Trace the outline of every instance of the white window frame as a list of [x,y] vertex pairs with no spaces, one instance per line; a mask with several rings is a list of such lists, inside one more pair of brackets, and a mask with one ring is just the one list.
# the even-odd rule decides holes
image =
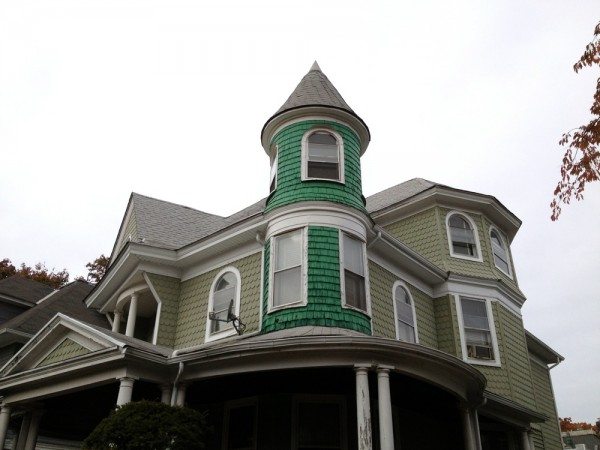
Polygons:
[[[269,286],[268,313],[284,309],[291,308],[302,307],[307,305],[307,282],[308,260],[308,227],[302,227],[282,231],[278,233],[270,238],[269,259]],[[275,240],[280,236],[295,231],[301,231],[302,240],[301,247],[302,254],[301,261],[301,274],[302,298],[297,302],[276,306],[273,304],[274,294],[274,274]]]
[[399,322],[397,307],[397,303],[395,295],[397,287],[402,287],[407,293],[410,299],[413,317],[414,329],[415,340],[415,344],[419,344],[418,331],[417,318],[415,304],[414,299],[410,290],[407,284],[404,281],[398,280],[393,284],[392,291],[392,295],[394,311],[394,321],[396,335],[396,339],[400,341],[398,326],[398,320]]
[[[508,241],[503,233],[496,227],[493,224],[489,229],[489,234],[491,254],[492,260],[494,265],[498,270],[511,279],[513,278],[512,260],[509,247],[507,243]],[[496,264],[494,249],[494,245],[491,236],[492,232],[496,232],[500,238],[506,253],[508,269],[508,273],[498,266]]]
[[[371,307],[370,288],[369,277],[368,262],[366,244],[360,237],[352,233],[338,229],[339,239],[339,256],[340,278],[340,287],[342,303],[342,307],[344,308],[351,309],[366,314],[371,318]],[[362,243],[365,286],[365,293],[367,310],[365,311],[352,305],[346,304],[345,280],[345,276],[343,238],[344,233],[350,237],[357,240]]]
[[254,420],[254,443],[252,450],[257,450],[258,426],[258,401],[257,397],[250,397],[248,398],[240,399],[226,402],[223,420],[223,429],[222,450],[227,450],[229,445],[229,427],[230,411],[233,409],[248,406],[254,406],[255,415]]
[[[270,177],[269,186],[270,194],[274,192],[277,188],[278,178],[278,160],[279,154],[278,145],[276,145],[275,148],[275,155],[273,158],[272,165],[271,163]],[[273,190],[270,190],[270,186],[273,184],[274,185]]]
[[211,333],[210,328],[211,320],[208,318],[213,308],[214,300],[214,294],[217,282],[222,276],[228,272],[233,273],[236,278],[236,295],[234,303],[234,314],[239,317],[240,306],[241,302],[241,278],[239,270],[233,266],[228,266],[217,273],[212,282],[209,295],[208,307],[206,318],[205,343],[238,334],[233,326],[230,328],[213,333]]
[[[341,135],[329,128],[319,127],[317,128],[313,128],[309,130],[303,135],[301,143],[301,157],[302,161],[301,176],[301,181],[326,181],[345,184],[345,171],[344,144]],[[337,180],[325,178],[316,178],[308,176],[308,137],[315,132],[325,132],[333,135],[336,139],[338,143],[339,165],[339,179]]]
[[[459,332],[461,343],[462,357],[463,361],[467,362],[474,365],[490,366],[495,367],[501,367],[501,361],[496,332],[495,317],[494,319],[492,304],[493,299],[469,295],[465,295],[453,294],[456,308],[459,327]],[[485,302],[489,325],[492,343],[492,347],[494,354],[494,360],[487,360],[468,357],[462,307],[461,297]]]
[[348,436],[347,421],[347,407],[346,398],[341,395],[317,394],[297,394],[293,396],[292,405],[292,441],[291,449],[296,450],[299,448],[299,413],[298,415],[299,404],[304,403],[331,404],[336,404],[340,406],[340,416],[341,449],[348,449],[347,434]]
[[[446,218],[445,221],[449,248],[450,256],[455,258],[479,262],[483,262],[482,248],[480,242],[478,229],[474,221],[467,213],[461,211],[453,210],[446,214]],[[477,253],[477,257],[466,255],[454,253],[452,239],[449,222],[450,218],[455,214],[460,216],[466,220],[472,227],[475,239]]]

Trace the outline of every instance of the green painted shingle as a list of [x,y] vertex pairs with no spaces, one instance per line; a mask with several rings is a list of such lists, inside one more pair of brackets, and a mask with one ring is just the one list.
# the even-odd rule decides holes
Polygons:
[[148,277],[161,302],[160,320],[157,338],[157,344],[168,347],[173,347],[174,343],[177,326],[179,304],[180,292],[180,280],[175,278],[148,273]]
[[91,351],[78,343],[66,337],[62,342],[43,359],[37,366],[40,367],[63,361],[90,353]]

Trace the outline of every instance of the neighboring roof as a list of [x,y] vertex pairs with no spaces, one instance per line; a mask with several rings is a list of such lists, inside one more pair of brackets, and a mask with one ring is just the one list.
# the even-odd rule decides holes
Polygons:
[[87,323],[88,326],[103,335],[111,338],[116,341],[118,341],[124,345],[121,346],[127,346],[152,353],[158,354],[167,357],[172,356],[173,350],[167,347],[150,343],[133,337],[129,337],[123,334],[114,332],[111,330],[104,327]]
[[130,206],[133,210],[136,218],[137,232],[136,240],[142,243],[169,249],[178,249],[203,238],[215,232],[242,221],[247,218],[263,211],[266,198],[228,217],[223,217],[201,211],[188,207],[142,195],[136,193],[132,193]]
[[43,283],[39,282],[17,275],[13,275],[13,276],[0,280],[0,295],[5,295],[11,297],[33,304],[39,300],[53,292],[53,288]]
[[83,301],[92,289],[93,285],[83,281],[75,281],[54,292],[44,300],[25,312],[2,324],[0,333],[9,332],[27,333],[32,335],[36,333],[58,313],[64,314],[86,323],[104,328],[108,328],[109,325],[106,318],[101,314],[94,310],[86,307]]
[[372,212],[381,210],[407,199],[437,185],[437,184],[422,178],[414,178],[374,194],[366,198],[366,207],[367,211]]

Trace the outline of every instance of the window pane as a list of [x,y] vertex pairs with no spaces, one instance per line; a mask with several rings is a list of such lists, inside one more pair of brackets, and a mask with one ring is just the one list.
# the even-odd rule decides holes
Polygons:
[[466,341],[469,346],[471,344],[476,345],[491,346],[491,336],[489,331],[472,330],[468,329],[469,330],[465,330],[465,335]]
[[298,440],[299,448],[322,449],[320,448],[337,449],[341,448],[341,408],[339,404],[335,403],[315,403],[307,402],[298,404]]
[[505,272],[509,273],[508,257],[506,249],[502,240],[498,234],[493,230],[491,233],[491,239],[494,258],[495,265]]
[[216,284],[215,291],[217,291],[230,288],[231,287],[236,285],[236,276],[231,272],[227,272],[218,280]]
[[414,326],[414,321],[412,307],[411,305],[397,300],[396,303],[396,307],[398,319],[411,326]]
[[235,450],[252,449],[254,448],[255,430],[256,425],[255,422],[256,418],[255,407],[254,405],[246,405],[248,406],[239,407],[230,409],[229,413],[228,434],[228,449]]
[[274,269],[277,271],[301,265],[302,257],[302,230],[298,230],[293,232],[288,233],[275,237],[275,251],[274,253],[275,259]]
[[408,342],[415,343],[415,339],[414,328],[400,321],[397,322],[398,332],[398,339],[402,341]]
[[309,142],[308,152],[309,160],[314,161],[326,162],[337,163],[339,159],[339,153],[337,144],[330,145],[314,144]]
[[337,145],[337,141],[335,137],[330,133],[324,131],[320,131],[311,134],[308,139],[309,144],[328,145],[330,146]]
[[366,303],[365,282],[364,277],[355,274],[345,269],[345,294],[346,304],[357,308],[366,312],[367,308]]
[[273,300],[273,306],[279,306],[296,302],[302,300],[301,271],[301,266],[274,273]]
[[307,176],[310,178],[319,178],[324,179],[339,180],[339,167],[338,163],[334,163],[318,162],[308,161],[308,167]]
[[344,267],[358,275],[364,276],[363,246],[362,242],[343,233],[343,247]]
[[275,189],[276,185],[277,167],[278,165],[277,161],[278,161],[276,156],[271,166],[270,179],[270,192],[271,192]]
[[410,298],[405,288],[401,286],[397,286],[395,290],[394,297],[396,301],[410,305],[411,303]]
[[471,256],[478,256],[474,231],[468,221],[462,217],[454,213],[449,220],[449,226],[453,249],[453,253]]
[[464,326],[467,328],[475,328],[489,331],[489,323],[487,315],[487,308],[485,302],[466,298],[461,298],[462,309]]

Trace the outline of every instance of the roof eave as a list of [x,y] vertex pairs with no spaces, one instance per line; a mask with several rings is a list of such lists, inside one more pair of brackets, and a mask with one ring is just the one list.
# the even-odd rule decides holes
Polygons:
[[564,361],[565,358],[560,354],[554,350],[540,339],[527,330],[525,330],[526,339],[527,345],[528,350],[540,358],[544,363],[549,364],[555,364]]

